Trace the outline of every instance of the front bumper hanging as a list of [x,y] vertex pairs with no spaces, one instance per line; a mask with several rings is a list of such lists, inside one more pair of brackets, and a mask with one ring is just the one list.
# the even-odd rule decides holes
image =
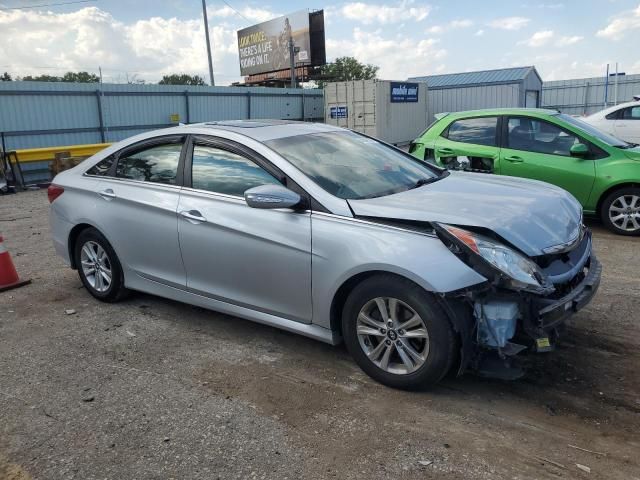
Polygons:
[[590,260],[589,270],[586,276],[571,292],[559,299],[535,298],[532,304],[532,311],[535,322],[542,330],[546,331],[554,329],[562,323],[569,317],[580,310],[589,303],[596,293],[600,284],[602,267],[600,263],[593,254]]

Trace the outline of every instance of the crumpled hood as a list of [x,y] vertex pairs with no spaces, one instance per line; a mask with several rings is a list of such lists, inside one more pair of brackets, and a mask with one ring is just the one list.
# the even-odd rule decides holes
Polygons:
[[530,256],[544,255],[544,249],[569,242],[576,237],[582,216],[582,208],[575,198],[563,189],[542,182],[513,177],[461,172],[450,172],[449,176],[430,184],[403,192],[378,198],[348,201],[356,215],[377,218],[447,223],[460,226],[484,227],[491,230]]

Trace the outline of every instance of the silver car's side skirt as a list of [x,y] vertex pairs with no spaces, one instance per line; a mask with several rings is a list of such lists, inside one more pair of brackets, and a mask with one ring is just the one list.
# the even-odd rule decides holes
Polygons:
[[333,345],[340,343],[341,339],[340,335],[327,328],[312,324],[307,324],[283,318],[270,314],[235,305],[170,286],[136,275],[126,284],[127,288],[143,292],[219,312],[231,315],[298,334]]

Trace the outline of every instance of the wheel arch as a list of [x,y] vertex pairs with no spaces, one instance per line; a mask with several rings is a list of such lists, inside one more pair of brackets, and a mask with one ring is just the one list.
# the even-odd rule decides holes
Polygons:
[[433,296],[442,308],[454,331],[457,343],[457,356],[451,367],[451,372],[455,375],[462,375],[473,356],[473,342],[470,334],[471,330],[469,312],[465,311],[466,306],[461,303],[451,303],[446,295],[435,292],[426,288],[407,276],[391,271],[377,269],[356,273],[344,281],[336,291],[331,302],[330,313],[330,321],[331,329],[338,338],[342,339],[342,311],[349,295],[357,285],[368,279],[379,275],[392,276],[411,282]]
[[71,269],[77,269],[75,258],[75,246],[78,238],[81,233],[85,230],[92,228],[97,230],[103,235],[102,231],[92,224],[84,222],[76,224],[70,231],[68,238],[67,246],[69,254],[70,263]]
[[601,211],[602,205],[605,199],[612,193],[617,190],[631,187],[640,188],[640,182],[634,182],[628,181],[626,182],[618,183],[610,187],[602,193],[598,199],[596,206],[596,215],[601,216]]
[[342,312],[345,303],[349,295],[357,285],[367,279],[377,275],[388,275],[386,274],[397,275],[398,277],[407,278],[390,272],[382,270],[371,270],[357,273],[347,279],[339,286],[334,295],[331,303],[330,312],[330,322],[331,330],[338,333],[342,338]]

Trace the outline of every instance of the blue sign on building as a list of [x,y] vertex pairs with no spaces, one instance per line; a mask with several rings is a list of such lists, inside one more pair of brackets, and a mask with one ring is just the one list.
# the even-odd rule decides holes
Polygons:
[[396,82],[390,82],[390,100],[392,103],[411,102],[418,102],[418,91],[419,85],[418,83]]
[[343,118],[347,118],[348,116],[348,111],[347,106],[333,106],[335,107],[330,107],[330,118],[334,119]]

